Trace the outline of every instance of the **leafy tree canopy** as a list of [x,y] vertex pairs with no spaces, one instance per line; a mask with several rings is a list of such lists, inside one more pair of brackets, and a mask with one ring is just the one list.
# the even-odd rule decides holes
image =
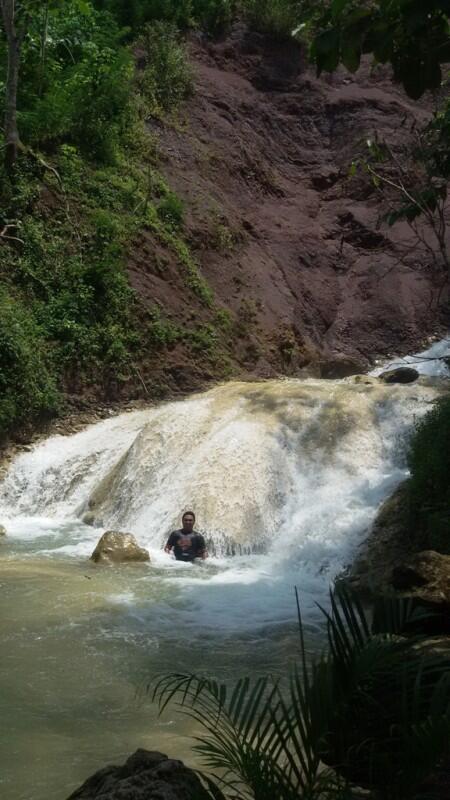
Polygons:
[[442,65],[450,62],[450,0],[371,0],[363,3],[358,0],[333,0],[318,19],[317,33],[313,42],[312,55],[319,72],[335,70],[340,62],[352,72],[357,71],[362,54],[373,54],[377,62],[392,64],[395,79],[402,83],[409,96],[417,100],[426,90],[440,88],[442,81]]

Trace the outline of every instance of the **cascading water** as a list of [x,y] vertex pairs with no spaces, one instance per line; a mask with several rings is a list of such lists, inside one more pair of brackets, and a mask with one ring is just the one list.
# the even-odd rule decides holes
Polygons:
[[[5,693],[14,692],[0,710],[8,727],[7,768],[0,779],[6,800],[61,800],[91,771],[139,746],[168,750],[177,757],[186,753],[185,730],[177,720],[159,722],[149,707],[133,701],[135,687],[153,673],[173,669],[206,670],[229,680],[245,672],[283,671],[293,652],[296,634],[293,586],[298,585],[312,650],[321,644],[321,627],[316,602],[325,603],[330,581],[349,563],[382,502],[406,475],[405,448],[409,432],[442,390],[442,381],[431,377],[406,387],[354,381],[284,380],[259,383],[230,383],[186,400],[104,420],[71,437],[54,436],[17,457],[0,487],[0,522],[7,527],[0,578],[4,598],[3,631],[5,657],[0,673]],[[198,566],[177,563],[160,550],[170,530],[179,525],[180,512],[189,507],[197,512],[198,528],[209,536],[214,557]],[[87,559],[105,528],[132,532],[151,553],[152,564],[107,569],[94,567]],[[42,776],[42,760],[45,756],[53,775]],[[17,777],[25,757],[30,767],[25,776]]]

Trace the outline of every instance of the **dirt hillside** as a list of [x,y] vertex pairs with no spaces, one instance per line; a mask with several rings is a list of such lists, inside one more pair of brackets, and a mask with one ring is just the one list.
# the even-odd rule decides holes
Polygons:
[[[384,68],[363,67],[355,76],[343,71],[317,79],[297,45],[275,45],[237,25],[227,40],[214,44],[198,37],[189,43],[195,78],[195,92],[175,124],[148,121],[160,153],[161,170],[186,207],[185,235],[192,252],[214,294],[215,305],[232,313],[225,344],[228,371],[261,376],[298,373],[305,365],[340,354],[366,365],[378,356],[414,350],[430,335],[442,331],[445,321],[436,304],[442,275],[436,275],[424,253],[413,247],[409,228],[379,226],[381,208],[378,196],[359,179],[349,177],[349,165],[375,131],[392,142],[407,136],[412,119],[424,120],[428,111],[409,100]],[[129,271],[132,283],[148,306],[159,305],[169,319],[184,325],[215,325],[217,310],[205,307],[187,286],[176,255],[160,245],[150,230],[141,235],[130,256]],[[158,371],[169,386],[190,390],[217,373],[217,368],[189,345],[178,343],[159,365],[147,365],[148,374]]]

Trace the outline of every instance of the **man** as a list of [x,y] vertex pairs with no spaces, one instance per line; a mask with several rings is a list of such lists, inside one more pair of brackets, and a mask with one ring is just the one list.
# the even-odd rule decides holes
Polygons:
[[186,511],[182,517],[182,529],[172,532],[169,537],[164,549],[168,554],[173,550],[176,560],[187,562],[191,562],[197,558],[206,559],[208,555],[205,542],[203,536],[194,530],[195,518],[195,514],[191,511]]

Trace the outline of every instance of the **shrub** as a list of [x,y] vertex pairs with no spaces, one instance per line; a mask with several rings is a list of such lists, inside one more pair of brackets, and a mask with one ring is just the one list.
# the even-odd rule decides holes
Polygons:
[[185,49],[179,39],[176,28],[171,24],[159,22],[147,26],[139,40],[139,45],[145,50],[147,65],[141,83],[142,91],[150,106],[150,110],[154,115],[172,111],[185,99],[192,93],[193,87],[192,72],[187,57]]
[[4,437],[8,430],[31,417],[57,412],[59,397],[51,371],[49,352],[42,333],[31,312],[27,309],[3,287],[0,290],[0,437]]
[[290,38],[293,32],[298,26],[304,15],[304,1],[300,0],[244,0],[244,10],[248,21],[251,27],[260,32],[268,35],[276,39]]
[[157,212],[160,219],[172,228],[180,228],[183,222],[184,210],[184,205],[182,200],[173,192],[169,192],[165,198],[160,202],[157,208]]
[[203,30],[213,35],[219,35],[225,33],[231,25],[235,9],[235,3],[231,0],[193,0],[193,16],[196,23]]
[[348,800],[355,796],[354,786],[370,790],[370,797],[386,800],[417,800],[422,783],[449,753],[450,713],[450,685],[447,659],[417,647],[418,637],[411,641],[399,635],[414,616],[414,612],[404,599],[385,599],[378,606],[378,614],[389,634],[376,634],[371,631],[368,618],[359,602],[342,591],[339,598],[331,597],[332,611],[327,616],[328,651],[310,665],[306,661],[304,629],[300,621],[300,656],[287,685],[268,677],[242,678],[232,687],[207,677],[175,673],[156,680],[153,695],[162,712],[169,703],[177,703],[179,710],[199,725],[201,730],[194,747],[212,773],[211,777],[202,775],[213,797],[297,800]]
[[409,509],[411,530],[415,531],[418,547],[434,549],[446,553],[450,553],[450,398],[445,398],[437,403],[433,410],[427,414],[417,427],[410,446],[409,461],[411,476],[409,487]]

